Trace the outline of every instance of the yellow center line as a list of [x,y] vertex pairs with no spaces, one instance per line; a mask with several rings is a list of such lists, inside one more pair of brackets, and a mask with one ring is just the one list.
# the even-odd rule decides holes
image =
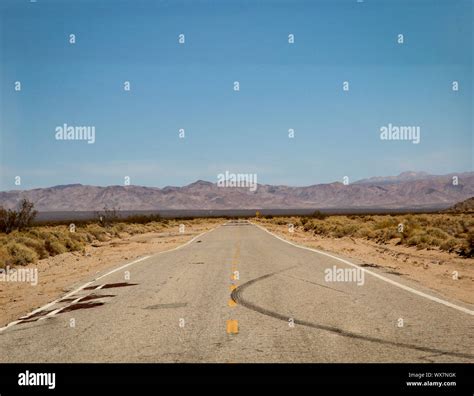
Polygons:
[[226,323],[226,330],[227,334],[238,334],[239,331],[238,326],[238,321],[236,320],[227,320]]
[[[240,258],[240,241],[237,241],[236,248],[232,259],[231,268],[232,273],[231,278],[232,283],[229,288],[231,293],[237,287],[235,283],[239,280],[239,276],[237,274],[238,263]],[[226,320],[226,330],[227,334],[238,334],[238,321],[234,319]],[[238,304],[231,298],[229,298],[228,303],[228,307],[234,307]]]
[[233,307],[237,305],[237,304],[234,300],[230,299],[229,298],[228,305],[229,307]]

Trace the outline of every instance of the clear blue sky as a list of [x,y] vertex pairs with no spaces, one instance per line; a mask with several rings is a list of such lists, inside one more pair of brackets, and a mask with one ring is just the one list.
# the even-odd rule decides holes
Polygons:
[[[22,176],[22,189],[73,183],[104,185],[123,184],[124,176],[130,176],[132,184],[152,186],[183,185],[199,179],[214,181],[220,172],[257,173],[259,183],[301,185],[338,181],[348,175],[351,181],[366,177],[397,174],[410,169],[438,174],[473,170],[473,0],[405,0],[259,1],[246,1],[36,0],[2,0],[0,7],[0,176],[0,190],[16,189],[14,176]],[[55,140],[55,127],[63,124],[96,126],[96,143]],[[380,140],[380,128],[387,124],[421,126],[421,143]],[[452,80],[460,81],[459,92],[451,91]],[[186,45],[178,45],[178,34],[186,34]],[[123,92],[123,81],[131,81],[131,92]],[[14,92],[14,81],[21,81],[22,92]],[[342,82],[350,81],[350,92],[342,91]],[[178,139],[178,129],[185,128],[186,139]],[[293,32],[296,44],[288,45],[287,36]],[[233,81],[240,81],[240,92],[233,92]],[[288,128],[296,130],[295,139],[288,139]],[[397,44],[397,34],[404,34],[404,45]],[[76,35],[76,45],[67,41],[71,33]]]

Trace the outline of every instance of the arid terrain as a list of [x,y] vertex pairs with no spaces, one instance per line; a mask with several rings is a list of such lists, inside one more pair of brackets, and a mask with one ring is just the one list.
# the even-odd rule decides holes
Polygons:
[[[147,224],[129,224],[119,223],[107,228],[91,225],[77,228],[76,233],[70,233],[67,226],[37,227],[27,231],[0,236],[3,266],[10,265],[19,268],[38,268],[38,284],[34,286],[24,282],[0,282],[0,327],[13,320],[65,294],[75,288],[76,284],[87,281],[104,271],[143,256],[151,255],[177,247],[203,232],[208,230],[223,222],[220,218],[205,220],[193,220],[154,222]],[[52,246],[49,250],[44,250],[45,243]],[[185,226],[182,233],[179,228],[182,223]]]
[[[412,280],[429,289],[434,290],[447,297],[474,304],[474,260],[472,256],[474,228],[474,220],[473,215],[423,214],[421,215],[371,216],[332,216],[324,218],[279,217],[271,218],[259,218],[257,223],[280,236],[295,243],[335,254],[343,257],[355,259],[368,268],[380,268],[398,276]],[[404,224],[404,235],[398,231],[398,224]]]
[[[313,217],[257,217],[253,221],[287,240],[355,260],[363,266],[369,268],[379,268],[391,274],[412,280],[449,298],[473,304],[474,261],[472,257],[474,221],[471,215],[457,214],[436,214],[381,216],[325,216],[317,212]],[[170,220],[152,221],[146,224],[118,223],[105,227],[94,223],[81,225],[72,234],[66,225],[41,226],[1,236],[0,256],[4,267],[37,268],[39,276],[38,286],[17,282],[0,282],[0,326],[72,290],[77,283],[89,279],[111,267],[148,255],[171,249],[184,243],[200,233],[224,223],[226,219],[195,219],[191,220]],[[403,233],[399,232],[399,223],[404,225]],[[184,232],[180,232],[180,224],[184,225]]]
[[[253,219],[249,220],[230,220],[220,225],[218,220],[189,222],[186,229],[192,233],[179,237],[176,221],[159,231],[160,224],[148,224],[158,230],[120,238],[106,235],[106,240],[86,245],[83,253],[64,253],[39,261],[41,286],[18,289],[12,284],[2,290],[2,305],[14,321],[0,329],[1,361],[7,362],[364,362],[472,362],[471,317],[474,313],[469,287],[472,283],[472,259],[461,258],[457,252],[419,249],[401,244],[388,254],[396,240],[378,245],[376,241],[340,236],[319,240],[299,224],[290,236],[284,219]],[[323,220],[329,233],[357,221],[360,229],[365,224],[359,220],[335,216],[322,219],[294,218],[313,230],[312,223]],[[370,274],[357,283],[352,278],[326,279],[327,271],[341,270],[345,273],[356,264],[367,266]],[[331,250],[332,255],[291,245],[288,239]],[[281,240],[256,225],[263,225],[284,236],[287,240]],[[368,217],[365,227],[369,229],[382,220]],[[186,241],[192,242],[159,254],[152,254]],[[460,280],[450,278],[452,270],[459,270]],[[206,228],[210,230],[196,238],[190,237]],[[463,232],[451,236],[462,242]],[[147,231],[144,225],[129,224],[134,227]],[[420,220],[414,218],[411,227]]]

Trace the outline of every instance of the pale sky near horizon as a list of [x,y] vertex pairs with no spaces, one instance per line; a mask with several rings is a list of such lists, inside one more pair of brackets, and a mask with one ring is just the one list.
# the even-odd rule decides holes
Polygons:
[[[346,175],[352,181],[373,176],[395,175],[410,170],[439,174],[473,171],[473,0],[381,0],[253,1],[241,0],[229,1],[65,0],[3,1],[0,5],[0,190],[25,189],[65,184],[121,185],[129,175],[132,184],[149,186],[184,185],[200,179],[215,182],[218,173],[257,173],[259,183],[297,186],[339,181]],[[55,140],[55,127],[65,124],[73,126],[95,126],[95,142]],[[379,139],[381,126],[420,126],[420,143]],[[123,91],[123,81],[130,81],[131,91]],[[185,45],[177,42],[180,33],[185,34]],[[178,130],[184,127],[186,138],[179,139]],[[240,91],[233,91],[234,80],[240,82]],[[294,34],[295,44],[288,44],[288,34]],[[288,138],[288,129],[295,129],[295,138]],[[453,80],[459,82],[459,91],[452,90]],[[76,44],[69,43],[69,34],[75,34]],[[343,91],[343,81],[349,81],[349,91]],[[15,186],[15,176],[21,176],[21,186]],[[21,82],[21,91],[15,91],[15,81]],[[398,34],[405,36],[403,44],[398,43]]]

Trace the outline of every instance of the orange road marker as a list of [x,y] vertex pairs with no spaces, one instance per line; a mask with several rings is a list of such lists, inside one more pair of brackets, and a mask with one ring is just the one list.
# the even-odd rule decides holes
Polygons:
[[229,290],[230,288],[230,292],[231,292],[237,288],[237,286],[235,285],[230,285]]
[[227,320],[226,323],[226,330],[227,334],[238,334],[238,321],[236,320]]
[[233,299],[229,299],[228,304],[229,307],[233,307],[237,305],[237,304]]

